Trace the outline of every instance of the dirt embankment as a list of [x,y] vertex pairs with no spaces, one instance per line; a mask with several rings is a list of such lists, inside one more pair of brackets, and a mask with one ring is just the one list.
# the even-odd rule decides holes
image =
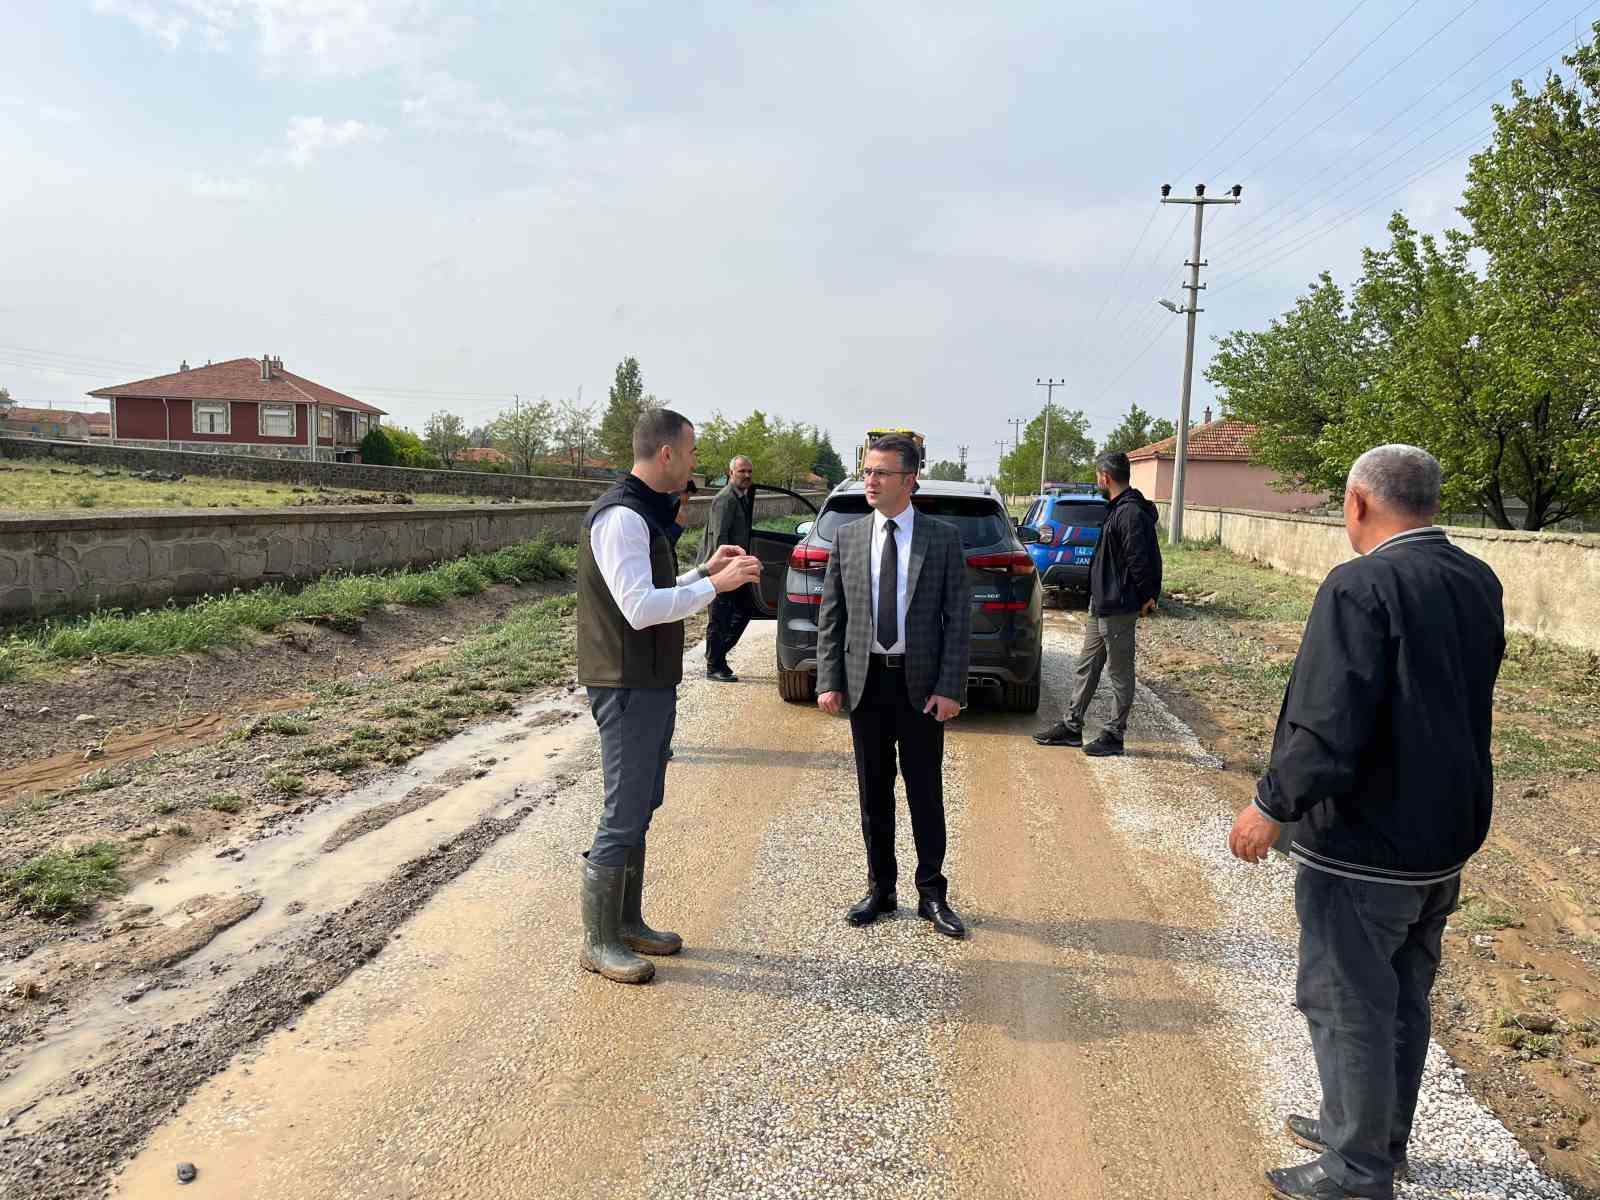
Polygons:
[[[1600,933],[1600,658],[1514,636],[1497,692],[1495,751],[1497,779],[1496,816],[1490,839],[1464,876],[1464,903],[1447,932],[1444,967],[1435,996],[1435,1035],[1465,1070],[1473,1092],[1496,1112],[1534,1157],[1581,1195],[1600,1195]],[[1247,802],[1270,751],[1271,736],[1314,586],[1223,555],[1187,550],[1169,559],[1170,597],[1160,618],[1140,625],[1139,672],[1225,762],[1241,803]]]

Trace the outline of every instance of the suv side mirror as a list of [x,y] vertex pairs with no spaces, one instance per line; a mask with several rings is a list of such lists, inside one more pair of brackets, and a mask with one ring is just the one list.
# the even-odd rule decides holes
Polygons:
[[1039,530],[1031,526],[1018,526],[1015,531],[1017,539],[1024,545],[1037,543],[1042,539]]
[[814,526],[814,522],[807,521],[797,525],[796,529],[796,533],[799,537],[803,538],[807,536]]

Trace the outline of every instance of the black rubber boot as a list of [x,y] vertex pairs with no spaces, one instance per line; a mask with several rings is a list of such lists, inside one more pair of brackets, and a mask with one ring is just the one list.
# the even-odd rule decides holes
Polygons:
[[626,875],[619,928],[620,940],[639,954],[663,956],[675,954],[682,948],[682,939],[676,932],[653,930],[642,918],[642,889],[645,867],[646,851],[643,846],[629,852],[625,868]]
[[625,983],[647,983],[655,974],[654,964],[636,954],[621,941],[619,934],[620,917],[626,880],[626,867],[610,868],[590,863],[585,855],[582,876],[581,898],[584,933],[579,966],[613,981]]

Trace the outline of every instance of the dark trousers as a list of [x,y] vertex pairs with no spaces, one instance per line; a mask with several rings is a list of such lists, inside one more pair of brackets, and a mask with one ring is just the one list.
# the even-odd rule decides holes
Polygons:
[[607,867],[624,867],[629,850],[643,847],[654,812],[664,801],[665,779],[675,724],[676,688],[587,688],[592,713],[599,730],[604,787],[604,802],[598,829],[588,857],[595,864]]
[[863,698],[850,714],[870,890],[881,895],[896,889],[898,870],[895,852],[895,810],[894,787],[897,767],[904,780],[918,860],[916,882],[920,897],[945,900],[949,883],[941,872],[946,849],[946,832],[942,788],[943,724],[913,707],[907,695],[903,670],[886,668],[876,656],[871,661]]
[[754,613],[753,600],[749,593],[752,585],[747,584],[729,592],[718,594],[710,605],[706,642],[706,662],[708,670],[727,669],[727,656],[737,645]]
[[1352,1194],[1389,1200],[1393,1195],[1392,1170],[1409,1139],[1430,1036],[1429,997],[1440,961],[1443,929],[1459,898],[1460,879],[1423,887],[1364,882],[1301,866],[1296,883],[1296,907],[1301,929],[1296,1002],[1308,1021],[1322,1089],[1321,1134],[1329,1148],[1320,1161],[1331,1179]]

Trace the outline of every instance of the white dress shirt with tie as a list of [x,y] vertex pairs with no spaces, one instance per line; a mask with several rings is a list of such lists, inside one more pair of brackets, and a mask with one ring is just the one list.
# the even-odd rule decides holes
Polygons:
[[[908,598],[907,585],[913,526],[915,518],[914,508],[908,503],[903,513],[888,516],[876,509],[873,514],[871,577],[872,626],[874,637],[870,647],[872,653],[904,654],[906,647],[905,629]],[[887,535],[885,526],[888,519],[894,520],[897,557],[896,616],[897,639],[893,646],[885,647],[877,640],[879,592],[883,549]]]

